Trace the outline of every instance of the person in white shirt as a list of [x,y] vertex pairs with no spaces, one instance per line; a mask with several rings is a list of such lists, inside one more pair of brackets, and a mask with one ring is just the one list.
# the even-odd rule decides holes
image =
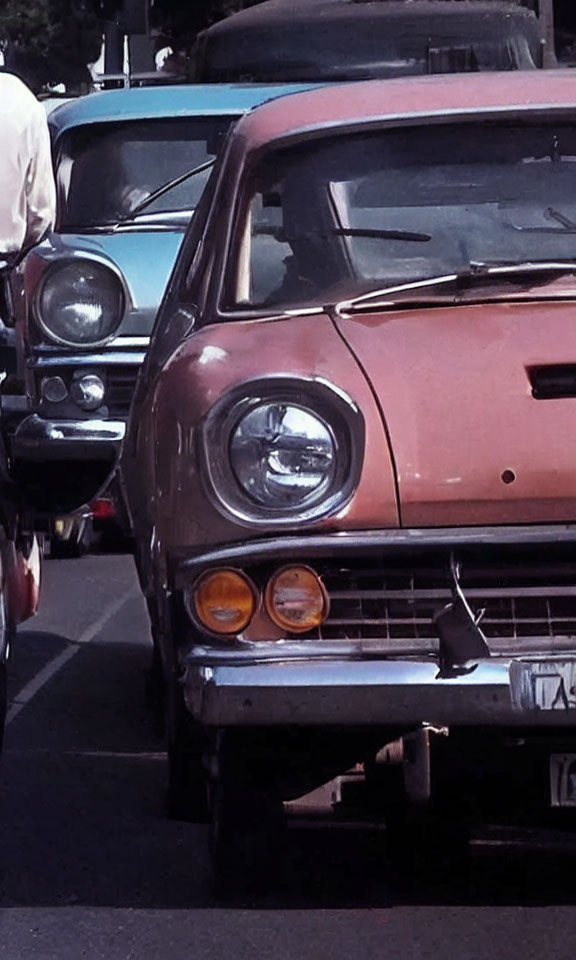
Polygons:
[[0,72],[0,260],[14,261],[23,252],[40,241],[54,223],[56,198],[48,129],[45,111],[24,83],[12,74]]

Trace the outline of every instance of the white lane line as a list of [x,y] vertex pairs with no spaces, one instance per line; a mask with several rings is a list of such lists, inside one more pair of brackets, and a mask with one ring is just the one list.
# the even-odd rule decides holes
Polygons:
[[76,641],[71,641],[71,645],[46,664],[21,690],[13,701],[7,713],[6,724],[11,723],[46,684],[78,653],[82,646],[91,642],[97,637],[104,627],[138,591],[132,587],[103,612],[101,616],[84,630]]

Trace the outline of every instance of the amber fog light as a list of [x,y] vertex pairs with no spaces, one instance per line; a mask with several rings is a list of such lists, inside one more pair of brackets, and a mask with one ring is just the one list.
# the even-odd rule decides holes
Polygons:
[[273,622],[284,630],[297,633],[311,630],[317,627],[327,618],[329,603],[327,592],[315,571],[307,567],[295,566],[283,568],[273,575],[268,584],[265,596],[266,609]]
[[198,621],[210,632],[229,635],[239,633],[247,627],[253,617],[257,604],[257,592],[250,580],[241,572],[229,569],[222,569],[204,574],[196,583],[192,591],[193,611]]

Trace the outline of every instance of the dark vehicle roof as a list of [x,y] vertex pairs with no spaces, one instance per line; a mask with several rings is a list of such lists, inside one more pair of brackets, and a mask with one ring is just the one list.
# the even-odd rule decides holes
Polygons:
[[541,65],[542,27],[534,12],[515,2],[495,0],[320,0],[269,0],[217,23],[199,35],[196,51],[196,80],[208,82],[247,80],[259,82],[364,79],[428,72],[456,72],[472,70],[529,68]]

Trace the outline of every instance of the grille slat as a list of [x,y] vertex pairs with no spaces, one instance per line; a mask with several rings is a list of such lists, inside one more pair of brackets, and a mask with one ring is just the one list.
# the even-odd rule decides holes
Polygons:
[[107,375],[107,404],[111,416],[128,416],[135,388],[139,367],[135,366],[122,367],[109,368]]
[[[526,598],[535,597],[542,598],[543,594],[549,597],[558,597],[565,596],[576,597],[576,585],[570,588],[566,587],[543,586],[539,587],[493,588],[489,589],[471,588],[465,590],[467,598],[507,598],[522,597]],[[421,589],[416,591],[408,590],[385,590],[385,600],[398,599],[403,600],[408,596],[412,596],[416,600],[423,600],[427,599],[449,601],[451,597],[450,588],[430,590]],[[356,591],[354,596],[360,600],[367,599],[379,600],[383,598],[383,591],[372,590],[366,591]],[[347,600],[352,594],[348,591],[330,591],[331,599],[336,600]]]
[[[390,555],[371,567],[364,558],[349,566],[338,569],[328,563],[320,572],[330,597],[331,613],[315,636],[326,641],[343,640],[358,642],[363,650],[415,655],[437,652],[439,639],[434,617],[453,598],[448,558],[444,552],[425,564],[405,556],[395,565],[390,564]],[[461,569],[460,586],[484,633],[493,654],[509,655],[516,653],[576,649],[576,555],[558,559],[558,551],[552,546],[549,551],[539,549],[516,556],[513,552],[483,560],[478,557],[459,557]]]

